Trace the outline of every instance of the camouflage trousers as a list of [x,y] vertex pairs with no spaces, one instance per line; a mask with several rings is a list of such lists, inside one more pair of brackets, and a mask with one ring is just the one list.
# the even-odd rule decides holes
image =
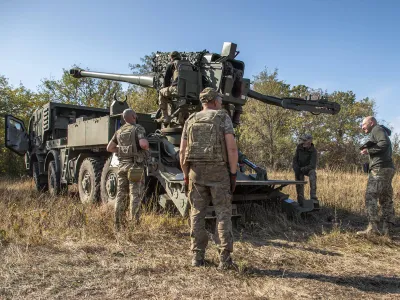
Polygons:
[[[310,191],[310,199],[317,199],[317,194],[316,196],[317,188],[317,176],[316,171],[317,170],[313,169],[307,173],[299,172],[300,173],[295,173],[295,179],[300,181],[304,181],[306,175],[309,177]],[[304,185],[296,185],[297,199],[301,206],[304,200]]]
[[369,174],[365,198],[366,209],[369,222],[370,221],[375,222],[379,221],[378,210],[378,200],[381,207],[383,220],[389,222],[394,223],[395,217],[393,202],[392,198],[393,196],[392,180],[394,176],[395,170],[392,168],[382,168],[375,170],[371,170]]
[[228,171],[225,166],[205,165],[201,166],[191,166],[189,177],[189,200],[191,207],[191,250],[204,252],[208,243],[208,235],[205,226],[205,220],[207,209],[211,201],[216,215],[216,222],[217,230],[216,239],[220,252],[224,250],[231,252],[233,251],[233,245],[232,224],[231,220],[232,212],[232,195],[230,191],[230,184]]
[[169,86],[171,87],[166,87],[161,89],[159,92],[159,105],[161,110],[168,110],[168,103],[171,99],[173,97],[177,95],[177,87],[175,86]]
[[[126,215],[129,206],[129,219],[137,222],[139,219],[139,211],[141,203],[143,198],[144,188],[144,179],[139,182],[130,182],[128,179],[128,171],[135,165],[132,163],[120,162],[118,169],[117,178],[118,182],[118,186],[115,209],[115,227],[119,230],[122,225],[126,224]],[[127,195],[128,190],[129,192],[129,198],[130,200],[128,204]]]

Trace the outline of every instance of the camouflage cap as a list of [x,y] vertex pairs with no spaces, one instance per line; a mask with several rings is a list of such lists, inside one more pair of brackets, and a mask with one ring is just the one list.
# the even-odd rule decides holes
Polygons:
[[313,138],[311,134],[304,134],[299,137],[299,142],[301,143],[305,142],[309,140],[312,140]]
[[209,87],[206,87],[200,94],[200,100],[202,103],[206,103],[210,101],[214,100],[219,97],[222,98],[223,98],[223,95],[219,93],[214,89]]
[[180,59],[181,57],[180,53],[178,51],[174,51],[170,53],[170,57],[173,59]]

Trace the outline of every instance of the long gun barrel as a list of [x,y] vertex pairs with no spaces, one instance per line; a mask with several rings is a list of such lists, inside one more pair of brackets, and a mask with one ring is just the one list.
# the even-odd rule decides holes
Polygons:
[[77,68],[73,68],[75,69],[70,69],[70,75],[76,78],[89,77],[93,78],[110,80],[130,83],[133,84],[145,87],[154,87],[154,80],[153,76],[141,76],[126,74],[119,74],[111,73],[97,72],[87,71]]
[[336,114],[340,111],[340,106],[338,103],[325,100],[307,100],[299,98],[280,98],[272,96],[264,95],[253,90],[249,90],[247,94],[248,97],[256,99],[267,104],[282,107],[286,109],[290,109],[300,111],[306,111],[318,114],[317,113]]

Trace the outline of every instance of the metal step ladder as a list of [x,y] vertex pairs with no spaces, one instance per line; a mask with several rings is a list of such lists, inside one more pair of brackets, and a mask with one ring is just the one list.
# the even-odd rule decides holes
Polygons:
[[69,148],[66,148],[65,151],[65,157],[62,169],[61,178],[61,183],[68,184],[68,174],[67,170],[68,168],[68,164]]

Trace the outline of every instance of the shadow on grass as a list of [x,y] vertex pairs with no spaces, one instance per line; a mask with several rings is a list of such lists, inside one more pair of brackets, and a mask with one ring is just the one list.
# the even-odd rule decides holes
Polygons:
[[303,279],[308,279],[331,283],[354,288],[367,292],[372,292],[384,294],[387,293],[400,293],[400,277],[371,276],[335,276],[302,272],[289,272],[278,270],[273,270],[257,269],[248,269],[246,273],[251,276],[260,277],[264,276],[273,277]]

